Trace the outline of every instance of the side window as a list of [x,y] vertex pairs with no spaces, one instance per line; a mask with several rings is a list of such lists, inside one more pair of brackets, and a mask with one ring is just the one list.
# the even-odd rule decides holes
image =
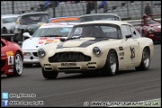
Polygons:
[[131,35],[132,34],[129,26],[127,25],[123,25],[121,26],[122,32],[122,33],[125,39],[126,34],[127,35]]
[[140,35],[137,31],[136,29],[131,26],[130,27],[132,34],[133,38],[139,38],[140,36]]

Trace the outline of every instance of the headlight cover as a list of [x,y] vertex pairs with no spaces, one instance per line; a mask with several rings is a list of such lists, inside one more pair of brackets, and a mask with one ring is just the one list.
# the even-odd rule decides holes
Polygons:
[[38,57],[40,57],[41,58],[45,56],[45,51],[41,48],[37,51]]
[[101,52],[100,48],[96,47],[94,47],[93,50],[94,55],[98,56],[102,53]]
[[149,34],[153,34],[154,33],[154,29],[153,28],[149,28],[148,31]]

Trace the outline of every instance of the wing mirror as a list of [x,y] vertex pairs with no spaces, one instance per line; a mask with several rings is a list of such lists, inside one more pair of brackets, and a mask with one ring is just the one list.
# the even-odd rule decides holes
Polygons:
[[23,35],[25,37],[31,38],[32,36],[28,33],[30,32],[24,32]]
[[23,41],[27,39],[33,37],[28,33],[30,32],[24,32],[23,35],[24,39],[23,37]]
[[130,35],[126,35],[125,38],[126,36],[126,40],[132,37],[131,33]]

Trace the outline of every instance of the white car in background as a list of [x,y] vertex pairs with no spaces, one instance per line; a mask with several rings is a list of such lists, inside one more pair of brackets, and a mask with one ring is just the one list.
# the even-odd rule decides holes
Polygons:
[[5,33],[3,34],[8,33],[13,33],[14,32],[14,28],[16,24],[16,19],[18,18],[19,14],[11,14],[9,15],[1,15],[1,33]]
[[29,67],[33,66],[31,65],[34,64],[39,64],[39,59],[37,54],[37,50],[38,50],[40,46],[47,44],[51,42],[60,42],[60,38],[67,38],[67,36],[71,30],[72,28],[76,23],[46,23],[48,24],[44,24],[36,30],[32,36],[27,32],[23,33],[23,36],[28,39],[24,40],[22,45],[22,49],[24,53],[24,66]]

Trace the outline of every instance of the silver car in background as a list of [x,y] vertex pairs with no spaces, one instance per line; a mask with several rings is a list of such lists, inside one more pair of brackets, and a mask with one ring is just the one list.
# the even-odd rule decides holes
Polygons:
[[7,15],[1,15],[1,33],[5,33],[3,34],[8,33],[13,33],[14,31],[14,27],[16,24],[16,20],[19,15],[20,14],[9,14]]

